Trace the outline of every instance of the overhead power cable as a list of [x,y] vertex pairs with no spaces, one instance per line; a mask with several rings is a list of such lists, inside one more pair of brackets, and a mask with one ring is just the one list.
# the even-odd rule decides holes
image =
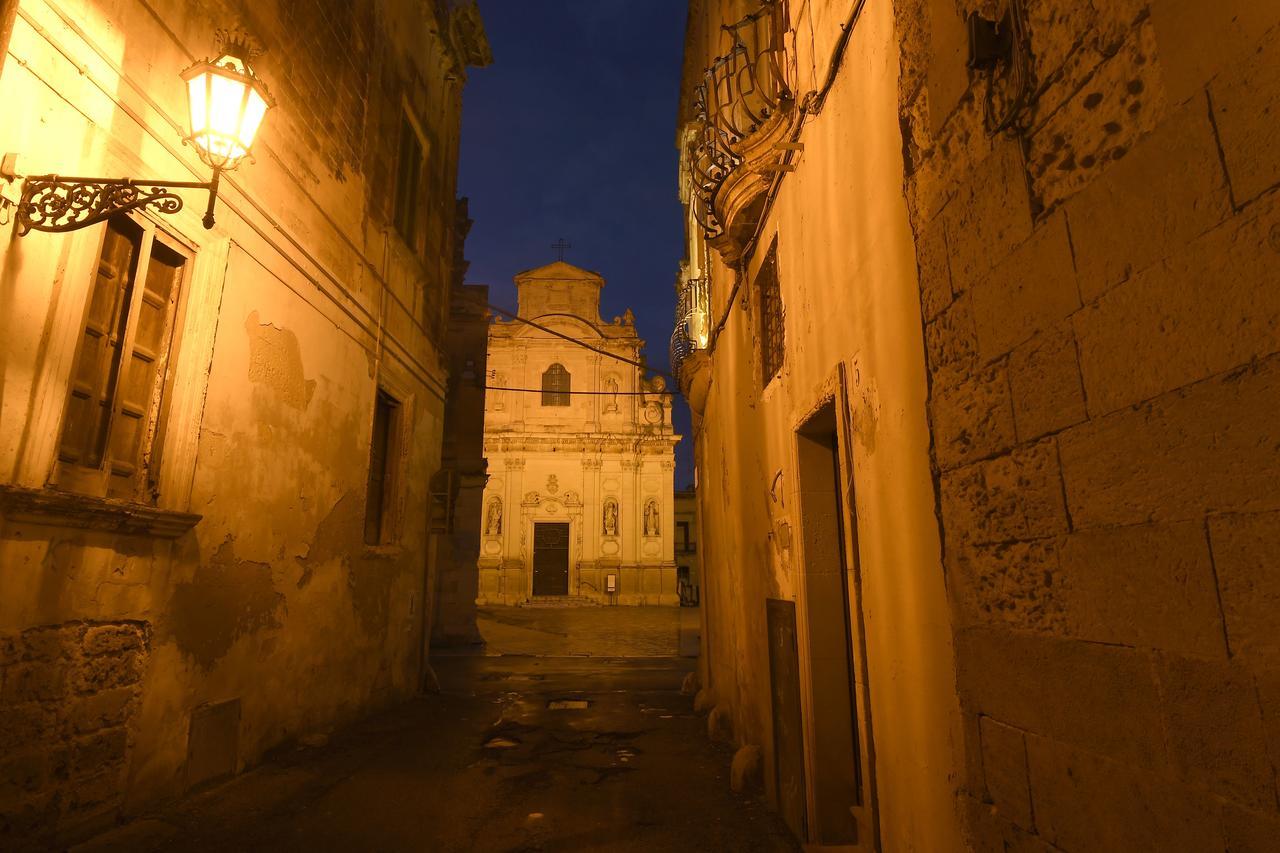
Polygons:
[[557,394],[628,396],[674,395],[678,392],[668,390],[658,391],[576,391],[572,390],[566,391],[556,391],[528,388],[517,388],[485,385],[483,390],[523,393],[532,393],[541,394],[546,393]]
[[525,324],[594,352],[653,373],[660,375],[674,384],[675,380],[671,374],[651,367],[641,362],[632,360],[619,355],[597,347],[526,318],[488,302],[487,307],[491,310],[511,319]]

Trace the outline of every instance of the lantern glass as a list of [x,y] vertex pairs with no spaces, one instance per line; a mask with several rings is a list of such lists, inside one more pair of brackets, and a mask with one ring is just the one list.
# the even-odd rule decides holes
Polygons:
[[239,57],[232,54],[224,54],[214,61],[199,63],[184,73],[188,88],[190,127],[188,139],[194,143],[202,159],[215,168],[232,169],[247,155],[270,103],[265,87]]

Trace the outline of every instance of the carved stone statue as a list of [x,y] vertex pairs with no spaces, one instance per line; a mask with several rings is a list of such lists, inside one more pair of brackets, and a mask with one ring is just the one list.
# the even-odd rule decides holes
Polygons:
[[485,535],[495,536],[500,535],[502,531],[502,510],[501,499],[494,497],[489,504],[486,518],[485,531]]
[[615,500],[607,500],[604,506],[603,513],[603,534],[607,536],[617,536],[618,514],[618,506]]
[[644,515],[644,527],[646,536],[656,536],[660,535],[659,511],[656,500],[651,499],[645,504]]
[[604,386],[609,395],[605,408],[606,413],[616,412],[619,408],[617,399],[619,390],[619,384],[616,378],[610,376],[605,379]]

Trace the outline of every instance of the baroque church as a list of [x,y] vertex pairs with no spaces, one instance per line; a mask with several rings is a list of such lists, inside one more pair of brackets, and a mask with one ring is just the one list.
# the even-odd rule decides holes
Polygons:
[[[488,464],[479,565],[479,604],[514,604],[536,601],[581,601],[627,605],[675,605],[679,603],[674,546],[674,448],[679,439],[672,426],[670,396],[662,377],[647,378],[640,364],[643,341],[638,337],[631,311],[606,323],[599,315],[600,292],[606,281],[598,274],[561,261],[517,274],[518,320],[497,319],[489,326],[484,447]],[[564,338],[588,343],[591,350]]]

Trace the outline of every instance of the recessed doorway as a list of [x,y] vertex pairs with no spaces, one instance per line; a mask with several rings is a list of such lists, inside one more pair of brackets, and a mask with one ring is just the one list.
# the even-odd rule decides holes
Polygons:
[[568,576],[570,531],[570,523],[554,522],[539,522],[534,524],[534,548],[532,592],[534,596],[567,596],[569,592],[569,580]]
[[856,845],[859,850],[878,850],[866,682],[855,518],[851,494],[844,492],[848,464],[842,466],[842,451],[846,449],[834,399],[819,409],[797,432],[797,469],[803,555],[803,616],[802,653],[806,664],[809,701],[810,813],[808,841],[822,845]]

